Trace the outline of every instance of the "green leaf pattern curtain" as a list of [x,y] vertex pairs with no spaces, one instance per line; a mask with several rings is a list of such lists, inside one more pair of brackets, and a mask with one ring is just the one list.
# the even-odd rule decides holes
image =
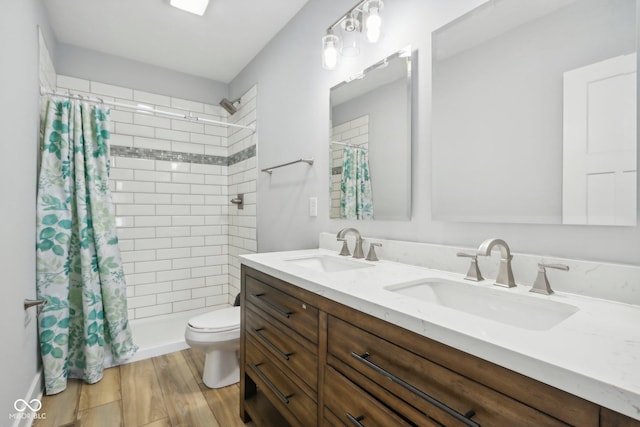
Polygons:
[[369,220],[373,219],[373,206],[367,149],[359,148],[345,147],[343,151],[343,164],[341,184],[340,213],[341,218],[356,220]]
[[104,368],[116,365],[131,357],[137,349],[133,343],[127,315],[126,286],[116,235],[114,211],[108,184],[109,166],[109,149],[108,110],[79,101],[60,101],[49,99],[43,125],[41,152],[41,167],[38,182],[37,207],[37,296],[48,300],[38,318],[40,347],[44,369],[46,394],[55,394],[66,389],[67,378],[79,378],[94,384],[102,378]]

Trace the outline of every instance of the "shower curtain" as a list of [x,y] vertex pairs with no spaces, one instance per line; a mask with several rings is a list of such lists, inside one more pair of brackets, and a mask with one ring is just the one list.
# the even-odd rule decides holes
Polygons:
[[47,394],[55,394],[66,389],[67,378],[79,378],[91,384],[101,380],[105,368],[121,363],[132,356],[138,348],[133,343],[127,315],[126,287],[116,234],[114,212],[108,183],[109,165],[109,149],[108,110],[79,101],[61,101],[49,99],[43,126],[41,149],[41,167],[38,181],[36,238],[37,268],[36,275],[37,297],[48,300],[38,318],[40,348],[43,364]]
[[357,148],[345,147],[343,151],[343,164],[341,185],[340,214],[341,218],[350,219],[369,220],[373,219],[373,205],[371,191],[371,183],[369,171],[368,156],[368,151],[364,148]]

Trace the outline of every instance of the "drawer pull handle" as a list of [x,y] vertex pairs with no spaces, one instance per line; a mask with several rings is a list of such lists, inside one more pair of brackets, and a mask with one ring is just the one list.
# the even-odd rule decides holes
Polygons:
[[360,421],[364,419],[364,416],[355,417],[349,413],[347,411],[346,416],[354,425],[355,425],[359,427],[364,427],[364,426]]
[[293,353],[285,353],[279,349],[276,345],[260,332],[264,329],[263,328],[255,329],[257,328],[252,328],[254,333],[260,338],[279,355],[283,358],[288,361]]
[[293,396],[292,394],[287,396],[282,393],[277,387],[276,385],[272,383],[266,375],[260,370],[259,366],[263,364],[260,363],[258,364],[250,364],[250,366],[260,377],[267,385],[277,396],[284,404],[289,404],[289,398]]
[[393,382],[399,385],[430,403],[466,425],[472,427],[479,427],[481,425],[469,419],[475,415],[475,411],[471,410],[464,414],[458,412],[420,390],[368,360],[367,359],[371,355],[367,352],[362,355],[362,356],[354,352],[350,353],[355,359],[369,367]]
[[265,298],[261,298],[264,296],[264,292],[259,294],[251,294],[252,297],[257,299],[269,307],[277,312],[277,313],[286,318],[290,318],[290,317],[292,313],[282,308]]

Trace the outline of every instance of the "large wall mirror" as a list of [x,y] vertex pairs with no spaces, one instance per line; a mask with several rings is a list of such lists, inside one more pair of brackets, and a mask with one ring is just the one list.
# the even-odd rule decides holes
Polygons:
[[478,222],[613,225],[635,225],[637,217],[637,115],[636,0],[491,0],[433,33],[432,212],[436,220]]
[[331,121],[330,158],[331,194],[330,219],[382,220],[409,220],[411,213],[411,47],[406,47],[330,89]]

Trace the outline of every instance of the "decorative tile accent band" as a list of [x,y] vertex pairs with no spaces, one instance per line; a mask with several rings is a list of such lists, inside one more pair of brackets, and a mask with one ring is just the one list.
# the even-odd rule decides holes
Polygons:
[[255,144],[251,146],[232,155],[227,158],[228,162],[227,165],[232,165],[248,159],[256,156],[256,146]]
[[111,145],[110,150],[110,155],[115,156],[156,160],[170,161],[225,166],[229,166],[256,156],[256,149],[255,145],[247,148],[239,152],[227,157],[223,156],[207,155],[143,148]]

